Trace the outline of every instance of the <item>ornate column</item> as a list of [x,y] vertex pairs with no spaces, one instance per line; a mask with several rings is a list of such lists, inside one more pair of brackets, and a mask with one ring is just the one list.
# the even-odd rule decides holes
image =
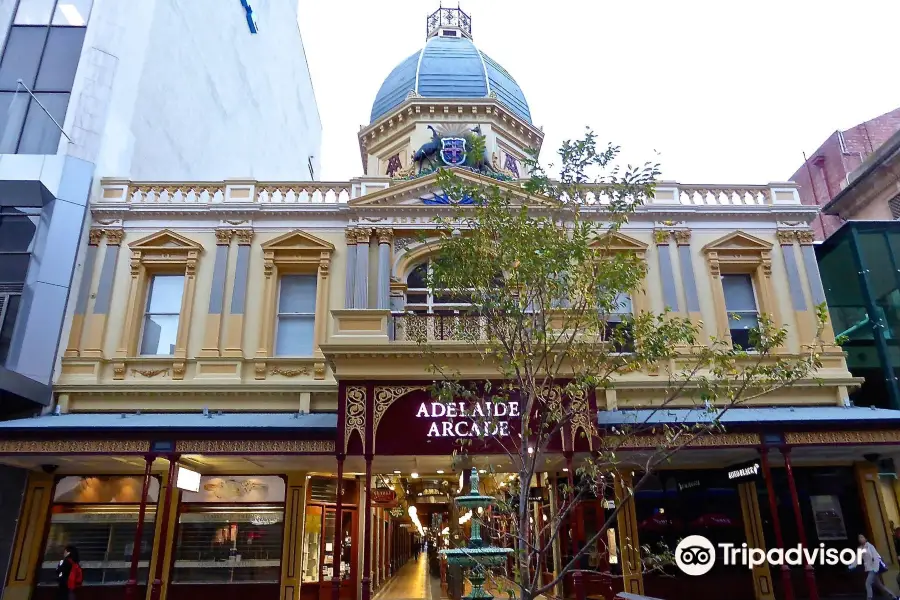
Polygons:
[[699,335],[701,339],[705,337],[700,309],[698,291],[693,263],[693,257],[691,253],[691,229],[682,229],[674,232],[677,249],[679,265],[686,304],[685,309],[690,320],[698,330]]
[[356,269],[357,251],[356,245],[357,243],[357,230],[353,228],[348,228],[345,230],[347,254],[345,281],[345,309],[354,309]]
[[237,244],[231,301],[225,326],[223,356],[238,358],[244,358],[243,339],[246,299],[248,286],[251,245],[254,231],[248,228],[234,230],[234,234]]
[[378,282],[376,309],[390,309],[390,288],[391,266],[391,250],[393,239],[393,230],[386,228],[377,228],[377,233],[379,245]]
[[[803,522],[799,499],[794,479],[790,457],[790,448],[782,447],[780,450],[784,458],[787,477],[794,513],[798,534],[798,538],[803,548],[808,548],[807,538]],[[819,600],[819,596],[813,567],[808,561],[804,561],[804,573],[807,584],[809,600]]]
[[671,250],[671,230],[659,229],[654,231],[654,240],[656,244],[659,270],[665,308],[677,313],[680,312],[679,302],[676,287]]
[[[325,366],[324,355],[321,350],[321,346],[327,342],[327,332],[330,312],[329,299],[330,282],[329,280],[331,252],[321,252],[317,272],[316,305],[316,318],[314,324],[314,338],[315,342],[314,355],[318,359],[314,366],[314,378],[320,380],[325,378]],[[321,315],[326,315],[323,319]]]
[[138,520],[134,537],[131,561],[128,581],[126,585],[125,596],[126,600],[134,600],[136,597],[138,572],[147,501],[151,475],[151,468],[156,456],[152,455],[148,455],[145,459],[145,470],[142,483],[142,494],[139,509]]
[[369,259],[369,246],[371,234],[371,230],[367,228],[358,230],[357,235],[357,248],[356,268],[354,294],[354,308],[359,309],[368,309],[368,281]]
[[[749,547],[766,550],[766,544],[762,526],[762,521],[759,506],[756,482],[750,481],[738,484],[739,497],[741,504],[742,519],[744,524],[746,541]],[[775,600],[770,568],[768,562],[763,562],[763,564],[754,566],[752,570],[754,585],[755,600]]]
[[797,232],[789,230],[778,230],[776,234],[784,261],[792,307],[795,315],[796,327],[800,349],[813,343],[815,334],[815,314],[809,312],[800,278],[795,241]]
[[224,299],[228,257],[233,230],[225,228],[219,228],[215,230],[216,242],[216,254],[208,308],[203,338],[203,345],[198,355],[204,357],[220,357],[220,337]]
[[[760,451],[764,477],[766,484],[770,510],[777,547],[784,548],[784,544],[781,526],[780,518],[768,456],[768,448],[763,447]],[[789,567],[787,564],[782,563],[780,570],[782,584],[784,592],[784,600],[794,600],[794,594]]]
[[615,478],[615,484],[616,502],[624,504],[618,514],[617,521],[619,531],[621,550],[621,561],[624,591],[638,595],[643,595],[643,573],[640,552],[640,542],[634,500],[627,490],[632,489],[632,476],[630,472],[625,472]]
[[99,245],[101,235],[105,236],[106,243],[98,285],[93,309],[87,317],[84,338],[84,347],[80,354],[84,357],[103,358],[103,347],[114,285],[116,267],[121,244],[124,237],[124,230],[120,229],[113,230],[96,230],[101,233],[95,234],[92,229],[90,241]]

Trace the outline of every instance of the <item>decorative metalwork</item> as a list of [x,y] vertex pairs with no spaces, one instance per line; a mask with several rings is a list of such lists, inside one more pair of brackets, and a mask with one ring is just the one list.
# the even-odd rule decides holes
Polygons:
[[106,453],[113,454],[133,453],[142,454],[149,452],[150,442],[146,440],[0,440],[0,454],[79,454],[83,453],[100,454]]
[[386,412],[394,402],[411,392],[425,390],[425,386],[376,386],[374,390],[373,438],[373,454],[377,441],[377,433],[380,422]]
[[[761,442],[759,434],[751,433],[726,433],[718,434],[697,435],[687,446],[692,447],[758,447]],[[630,439],[623,440],[618,449],[643,448],[657,448],[672,443],[663,435],[649,435],[645,436],[635,436]],[[618,436],[610,436],[613,440]]]
[[395,340],[400,341],[450,341],[481,340],[486,339],[486,331],[487,323],[482,317],[475,315],[412,314],[394,315],[395,331]]
[[426,33],[426,38],[436,34],[441,26],[453,27],[457,28],[466,36],[471,37],[472,33],[472,28],[471,17],[459,8],[445,8],[441,7],[433,13],[427,18]]
[[176,452],[186,454],[289,454],[306,453],[310,454],[335,453],[335,442],[330,440],[183,440],[176,442]]
[[574,450],[577,437],[579,432],[583,432],[588,441],[588,445],[589,449],[593,450],[593,439],[595,431],[590,412],[589,401],[587,394],[584,390],[576,390],[573,394],[571,400],[571,408],[572,412],[571,423],[571,435],[572,449]]
[[366,399],[366,388],[362,386],[347,386],[346,393],[344,444],[344,453],[346,453],[349,446],[350,440],[354,431],[358,433],[362,444],[363,450],[365,452]]

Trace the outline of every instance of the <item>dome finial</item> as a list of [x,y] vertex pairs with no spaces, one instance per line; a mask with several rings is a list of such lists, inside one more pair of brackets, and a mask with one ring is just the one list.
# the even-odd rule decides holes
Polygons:
[[436,36],[455,37],[464,37],[472,39],[471,22],[471,17],[462,10],[459,5],[456,9],[443,7],[441,2],[438,9],[427,18],[426,31],[426,38],[431,38]]

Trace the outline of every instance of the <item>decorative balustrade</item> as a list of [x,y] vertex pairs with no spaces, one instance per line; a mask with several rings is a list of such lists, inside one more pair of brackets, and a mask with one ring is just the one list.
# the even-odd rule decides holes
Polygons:
[[[113,180],[103,180],[100,202],[125,203],[139,205],[191,204],[207,205],[224,204],[305,205],[314,204],[339,206],[353,199],[385,189],[395,183],[387,177],[361,177],[345,182],[264,182],[228,180],[222,182],[168,183],[150,183]],[[648,205],[713,206],[756,206],[800,204],[797,186],[792,183],[772,183],[765,185],[702,185],[659,182],[653,198],[646,201]],[[604,205],[610,201],[603,185],[587,185],[583,201],[590,205]]]

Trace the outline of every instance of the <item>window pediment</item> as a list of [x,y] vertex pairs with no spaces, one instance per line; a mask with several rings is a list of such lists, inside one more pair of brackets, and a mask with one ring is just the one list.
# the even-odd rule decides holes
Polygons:
[[191,250],[202,251],[202,246],[198,243],[175,232],[168,229],[165,229],[130,243],[129,247],[133,252],[138,251],[178,251],[187,252]]
[[647,250],[648,244],[617,231],[613,231],[597,238],[590,246],[597,250],[616,252],[633,252],[639,256],[643,257]]
[[716,252],[720,254],[759,254],[763,252],[771,251],[773,244],[741,231],[736,231],[710,243],[703,247],[703,251],[707,253],[712,252]]

